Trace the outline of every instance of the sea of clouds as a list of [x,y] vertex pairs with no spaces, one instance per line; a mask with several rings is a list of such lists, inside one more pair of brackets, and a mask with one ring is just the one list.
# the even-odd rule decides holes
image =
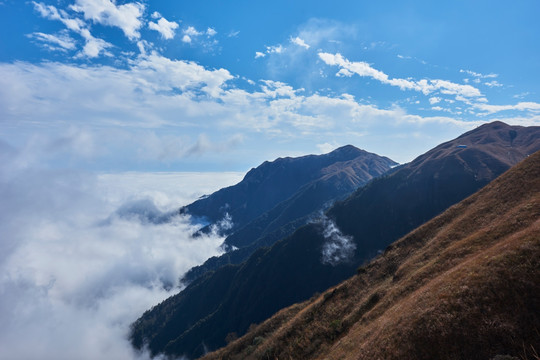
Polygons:
[[[194,238],[190,236],[196,229],[187,218],[174,215],[174,210],[218,189],[238,182],[242,176],[237,173],[137,173],[99,174],[77,171],[40,168],[35,162],[27,162],[15,152],[5,147],[0,153],[0,286],[0,359],[147,359],[149,354],[133,352],[127,339],[130,324],[146,310],[179,291],[179,277],[191,267],[220,252],[219,246],[223,239],[215,235]],[[165,218],[169,221],[154,221]]]

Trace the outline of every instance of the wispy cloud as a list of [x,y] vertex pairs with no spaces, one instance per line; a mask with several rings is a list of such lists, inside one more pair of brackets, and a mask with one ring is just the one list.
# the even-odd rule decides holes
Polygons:
[[490,78],[494,78],[498,77],[498,74],[490,73],[492,74],[484,74],[468,70],[461,69],[460,72],[461,73],[465,73],[476,78],[484,78],[482,79]]
[[33,2],[35,10],[39,12],[42,17],[52,20],[56,20],[62,22],[66,27],[68,29],[80,35],[85,40],[85,44],[78,56],[83,57],[95,58],[103,54],[108,56],[112,55],[105,50],[114,46],[102,39],[96,38],[92,35],[84,22],[78,18],[70,17],[65,10],[59,10],[55,7],[51,5],[46,5],[42,3]]
[[231,30],[227,35],[227,37],[232,38],[238,37],[238,36],[240,33],[240,31]]
[[145,5],[138,2],[125,3],[121,5],[116,5],[112,0],[76,0],[75,4],[70,6],[73,11],[82,13],[85,19],[104,25],[116,27],[120,28],[130,40],[136,40],[140,38],[140,29],[143,25],[143,17],[145,9]]
[[478,104],[473,105],[479,109],[489,114],[505,111],[511,110],[526,111],[540,112],[540,103],[532,102],[520,102],[514,105],[500,105]]
[[323,234],[325,241],[322,247],[322,263],[335,266],[341,263],[347,263],[354,257],[354,253],[356,249],[356,245],[352,237],[344,235],[333,221],[324,215],[318,222],[323,228]]
[[26,36],[39,41],[48,49],[54,51],[60,51],[65,52],[68,50],[76,50],[76,42],[69,35],[64,32],[57,35],[41,33],[42,32],[35,32]]
[[341,76],[349,77],[355,74],[362,77],[368,77],[376,80],[384,84],[398,87],[402,90],[412,90],[420,92],[427,95],[438,92],[449,95],[458,95],[467,98],[481,97],[482,93],[474,86],[457,84],[450,81],[437,79],[433,80],[422,79],[417,81],[408,79],[396,78],[391,78],[383,72],[374,68],[369,64],[365,62],[351,62],[338,53],[334,54],[319,52],[319,58],[328,65],[334,66],[338,66],[340,69],[336,75]]
[[309,49],[310,47],[310,45],[306,44],[306,42],[302,39],[300,37],[296,37],[292,38],[291,36],[290,40],[291,42],[292,43],[301,47],[306,48],[304,49]]
[[493,80],[489,82],[486,82],[483,84],[489,87],[502,87],[503,85],[498,82],[499,81]]

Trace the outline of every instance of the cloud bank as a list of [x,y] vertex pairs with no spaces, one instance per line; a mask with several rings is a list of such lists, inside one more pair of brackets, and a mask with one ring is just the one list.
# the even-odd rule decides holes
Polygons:
[[204,236],[194,239],[188,236],[196,230],[185,217],[170,217],[170,222],[149,221],[195,199],[200,195],[237,182],[242,177],[235,173],[211,174],[194,173],[188,174],[154,174],[132,173],[94,175],[72,171],[55,171],[42,168],[19,150],[0,143],[0,234],[0,317],[3,325],[0,331],[0,357],[10,359],[123,359],[147,358],[147,354],[134,354],[127,340],[128,325],[149,308],[177,291],[180,276],[191,267],[218,253],[222,239],[217,236]]

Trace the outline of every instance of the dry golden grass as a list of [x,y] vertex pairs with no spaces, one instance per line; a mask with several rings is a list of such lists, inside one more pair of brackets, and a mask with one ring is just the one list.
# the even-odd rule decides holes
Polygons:
[[507,354],[523,359],[539,359],[540,347],[540,153],[536,153],[480,191],[394,243],[383,254],[361,269],[358,275],[308,301],[283,310],[227,347],[207,355],[205,359],[488,359]]

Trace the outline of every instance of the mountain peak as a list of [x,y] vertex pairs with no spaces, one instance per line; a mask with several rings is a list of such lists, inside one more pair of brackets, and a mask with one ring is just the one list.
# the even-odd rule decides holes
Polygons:
[[[245,225],[250,221],[292,196],[302,188],[314,181],[328,175],[328,168],[337,164],[341,164],[332,170],[345,166],[343,163],[362,157],[359,161],[370,160],[365,165],[372,169],[361,182],[362,183],[385,172],[395,163],[391,160],[359,149],[350,144],[323,155],[309,155],[298,157],[289,157],[279,158],[273,161],[266,161],[257,167],[250,170],[241,182],[233,186],[221,190],[203,199],[197,201],[185,207],[181,211],[186,212],[197,218],[203,217],[211,223],[219,222],[227,214],[231,215],[235,230]],[[357,174],[364,171],[359,167],[353,171]]]
[[346,145],[339,147],[329,153],[359,153],[366,152],[352,145],[348,144],[349,145]]

